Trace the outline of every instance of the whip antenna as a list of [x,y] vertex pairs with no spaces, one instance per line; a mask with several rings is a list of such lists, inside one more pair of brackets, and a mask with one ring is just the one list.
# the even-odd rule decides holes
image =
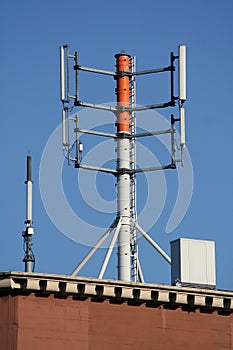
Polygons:
[[32,237],[34,233],[34,229],[32,226],[33,222],[32,217],[32,183],[33,185],[32,178],[32,167],[31,165],[32,159],[30,155],[28,155],[27,158],[27,168],[26,170],[27,174],[27,178],[25,182],[26,186],[26,218],[25,222],[26,226],[25,230],[21,233],[24,239],[24,247],[25,255],[23,261],[25,264],[25,272],[33,272],[34,270],[35,258],[32,249]]

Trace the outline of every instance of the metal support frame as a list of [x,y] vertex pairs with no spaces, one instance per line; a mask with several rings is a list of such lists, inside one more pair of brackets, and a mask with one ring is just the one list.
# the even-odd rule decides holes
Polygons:
[[116,227],[115,232],[113,236],[110,244],[108,249],[104,260],[99,274],[98,278],[103,278],[103,276],[104,274],[108,263],[114,247],[116,241],[118,237],[119,232],[121,227],[121,218],[120,218]]
[[92,248],[79,264],[73,271],[70,275],[75,276],[83,267],[89,260],[95,252],[103,243],[108,237],[116,226],[118,224],[119,218],[116,218],[108,229],[101,237],[96,243],[94,247],[92,247]]
[[99,136],[115,138],[115,139],[121,137],[132,139],[138,138],[141,137],[153,136],[157,135],[168,134],[174,132],[174,129],[171,128],[166,130],[154,131],[136,134],[137,133],[133,134],[120,134],[116,133],[116,134],[111,133],[101,132],[98,131],[85,129],[77,127],[77,128],[74,129],[75,132],[82,133],[91,134]]
[[144,280],[144,278],[142,271],[141,266],[139,259],[138,260],[138,274],[140,282],[142,283],[146,282]]
[[170,265],[171,263],[171,259],[159,246],[143,229],[135,222],[132,221],[132,224],[135,225],[136,228],[145,238],[158,252]]
[[175,68],[174,64],[175,60],[179,57],[178,56],[174,56],[173,52],[171,52],[170,55],[170,66],[171,68],[170,73],[171,71],[170,78],[170,98],[172,106],[176,105],[175,104],[175,100],[177,99],[174,95],[174,74]]
[[[159,109],[166,108],[170,106],[174,106],[174,103],[170,101],[168,102],[157,104],[153,104],[145,106],[131,107],[125,107],[125,110],[130,113],[132,112],[136,112],[149,110],[154,109]],[[80,101],[75,101],[74,105],[77,106],[92,108],[96,109],[109,111],[113,112],[118,113],[118,108],[116,107],[102,105],[96,104],[91,103],[82,101],[78,100]],[[75,99],[74,95],[69,97]]]
[[124,72],[126,71],[115,72],[99,69],[89,67],[85,67],[77,64],[74,65],[74,70],[78,71],[79,70],[95,73],[106,75],[109,75],[115,77],[124,76],[122,75],[131,77],[133,76],[144,75],[163,72],[170,71],[172,70],[174,66],[173,65],[166,67],[140,71],[136,72],[137,71],[132,71]]

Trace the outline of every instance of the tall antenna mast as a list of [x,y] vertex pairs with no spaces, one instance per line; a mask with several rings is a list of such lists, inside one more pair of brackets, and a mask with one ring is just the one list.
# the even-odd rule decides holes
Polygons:
[[31,163],[32,159],[30,155],[28,155],[27,158],[27,178],[25,182],[26,186],[26,218],[25,222],[26,226],[25,230],[21,233],[24,239],[24,247],[25,255],[23,261],[25,264],[25,272],[33,272],[34,270],[35,258],[32,249],[32,236],[34,233],[34,229],[32,226],[33,222],[32,217],[32,183],[33,185],[32,178],[32,168]]
[[122,171],[124,169],[130,169],[130,139],[125,135],[130,135],[130,112],[124,109],[130,107],[130,77],[128,74],[130,70],[130,56],[123,52],[115,55],[116,61],[117,72],[122,72],[122,75],[117,75],[116,80],[117,84],[116,91],[118,112],[116,113],[117,119],[117,135],[118,133],[117,143],[117,215],[121,221],[118,239],[118,280],[131,281],[131,251],[130,246],[131,240],[130,233],[131,229],[130,214],[130,174]]
[[[73,161],[76,168],[109,173],[115,176],[117,184],[117,209],[116,218],[108,229],[74,270],[71,275],[76,275],[108,237],[114,232],[99,273],[98,278],[103,277],[116,241],[118,241],[118,279],[126,281],[144,281],[141,267],[138,256],[138,242],[137,238],[138,232],[152,245],[167,262],[171,264],[171,259],[147,233],[138,225],[136,211],[136,174],[151,171],[156,171],[170,169],[176,169],[176,165],[179,161],[183,166],[183,153],[185,146],[185,115],[183,105],[186,99],[186,48],[183,44],[178,47],[179,55],[170,54],[170,65],[166,67],[141,71],[135,71],[135,58],[122,51],[115,55],[117,68],[115,72],[82,66],[78,64],[78,52],[70,56],[68,45],[62,45],[60,49],[60,78],[61,84],[60,88],[61,94],[60,99],[63,105],[62,116],[63,149],[68,159],[68,165]],[[117,103],[115,107],[84,102],[79,99],[78,82],[78,74],[79,70],[111,76],[116,80],[116,89]],[[96,135],[115,139],[117,143],[117,164],[116,169],[112,169],[83,164],[81,160],[81,153],[84,147],[80,142],[79,133]],[[171,155],[170,164],[159,166],[154,166],[147,168],[137,168],[136,161],[135,143],[138,137],[147,137],[164,134],[170,134],[171,140]],[[151,74],[170,71],[170,98],[168,102],[137,107],[135,97],[135,76]],[[116,123],[117,129],[115,134],[91,130],[81,129],[78,124],[78,116],[71,117],[70,113],[73,108],[78,106],[108,111],[116,115]],[[172,113],[170,128],[166,130],[159,130],[140,133],[136,133],[136,112],[177,106],[179,107],[179,115],[177,119]],[[70,141],[70,122],[75,122],[76,156],[72,158],[71,153],[73,146]],[[177,144],[175,137],[175,122],[180,122],[180,157],[176,158]],[[75,73],[74,80],[75,91],[71,95],[70,88],[70,70],[69,65],[70,59],[74,61],[74,69]],[[175,60],[179,60],[178,71],[178,98],[174,93]]]

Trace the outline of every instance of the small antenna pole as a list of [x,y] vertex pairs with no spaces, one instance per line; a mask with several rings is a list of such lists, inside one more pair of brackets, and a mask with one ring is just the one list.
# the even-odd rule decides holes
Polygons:
[[32,160],[30,155],[28,155],[27,158],[27,178],[25,182],[26,186],[26,222],[25,220],[26,227],[24,231],[23,230],[22,235],[24,239],[24,247],[25,255],[23,261],[25,264],[25,272],[33,272],[34,269],[35,259],[34,255],[32,251],[32,236],[34,233],[34,229],[32,226],[33,223],[32,218],[32,173],[31,160]]

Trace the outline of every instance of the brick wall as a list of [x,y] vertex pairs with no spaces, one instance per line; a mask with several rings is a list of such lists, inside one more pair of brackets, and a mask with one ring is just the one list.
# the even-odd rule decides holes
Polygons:
[[131,304],[127,302],[118,303],[107,300],[99,300],[88,298],[80,300],[67,296],[63,298],[49,294],[43,296],[32,294],[26,295],[4,296],[0,297],[0,350],[120,350],[147,350],[151,349],[162,350],[171,349],[206,350],[233,349],[233,314],[222,315],[215,311],[208,313],[202,309],[185,310],[180,307],[174,308],[166,308],[165,306],[149,307],[144,304]]

